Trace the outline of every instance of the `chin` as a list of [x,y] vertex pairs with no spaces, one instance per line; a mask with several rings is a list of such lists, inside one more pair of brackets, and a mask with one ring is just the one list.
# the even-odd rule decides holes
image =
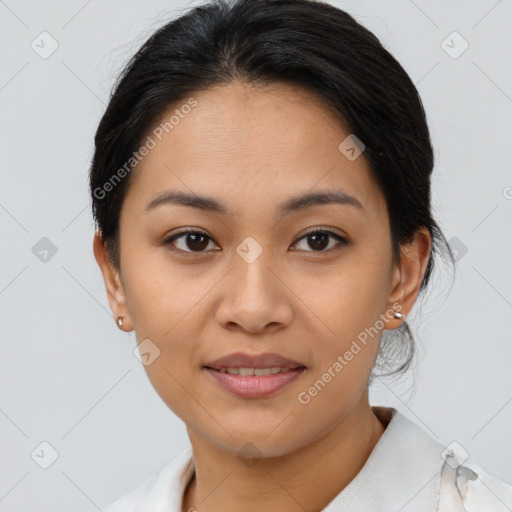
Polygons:
[[289,432],[297,432],[297,429],[289,426],[284,427],[282,431],[278,431],[282,425],[276,429],[276,427],[282,419],[282,417],[269,428],[256,428],[254,425],[240,426],[235,430],[224,423],[225,431],[221,429],[221,438],[208,436],[213,443],[223,450],[233,454],[242,459],[251,457],[255,459],[262,458],[278,457],[286,455],[301,447],[303,444],[300,439],[292,438]]

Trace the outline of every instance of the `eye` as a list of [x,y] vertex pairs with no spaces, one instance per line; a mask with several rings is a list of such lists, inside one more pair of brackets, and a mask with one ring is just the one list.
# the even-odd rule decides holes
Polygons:
[[180,241],[181,247],[176,248],[184,252],[199,253],[204,252],[204,250],[208,245],[209,241],[213,240],[205,233],[198,230],[188,228],[167,238],[163,242],[164,245],[172,245],[176,241]]
[[[163,241],[163,245],[174,245],[178,251],[193,253],[198,253],[205,252],[212,238],[204,232],[196,229],[188,228],[180,232],[172,235]],[[299,239],[295,244],[299,243],[303,240],[310,239],[308,246],[314,250],[310,251],[306,250],[306,252],[327,252],[339,250],[349,243],[345,238],[328,229],[317,228],[308,232]],[[338,241],[334,246],[329,247],[329,237]],[[180,241],[181,247],[174,242]]]
[[[343,246],[348,245],[348,241],[343,237],[332,231],[327,229],[321,229],[317,228],[308,232],[297,241],[299,242],[305,239],[310,239],[307,245],[313,249],[313,251],[306,250],[306,252],[327,252],[340,250]],[[324,249],[329,246],[329,238],[337,239],[338,243],[324,251]]]

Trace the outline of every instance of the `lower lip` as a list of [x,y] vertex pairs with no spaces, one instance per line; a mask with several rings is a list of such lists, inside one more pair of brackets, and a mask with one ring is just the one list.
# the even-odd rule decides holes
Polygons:
[[237,396],[244,398],[261,398],[269,396],[282,389],[300,376],[304,372],[305,368],[301,368],[287,371],[276,374],[260,376],[253,375],[247,376],[235,375],[207,368],[203,369],[223,388]]

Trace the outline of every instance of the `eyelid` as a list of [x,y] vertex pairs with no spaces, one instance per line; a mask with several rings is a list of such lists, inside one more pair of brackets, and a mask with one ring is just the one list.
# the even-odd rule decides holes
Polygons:
[[322,254],[329,254],[336,251],[341,249],[345,246],[349,244],[348,238],[338,233],[331,228],[319,226],[310,228],[296,238],[292,245],[295,245],[303,239],[310,235],[318,233],[328,234],[327,235],[338,240],[337,245],[327,250],[317,251],[296,251],[298,252],[302,252],[321,255]]
[[[303,252],[317,254],[331,253],[349,244],[349,240],[344,236],[338,233],[331,228],[319,226],[308,228],[308,229],[295,239],[291,246],[295,245],[303,239],[310,235],[317,233],[323,233],[337,239],[338,243],[336,247],[320,251],[296,251],[299,252]],[[200,234],[205,236],[215,243],[215,240],[205,231],[199,228],[187,227],[179,231],[166,237],[163,241],[163,245],[170,245],[177,239],[189,233]],[[188,254],[200,254],[207,253],[207,251],[188,251],[175,248],[175,251]]]
[[[165,237],[161,244],[165,246],[170,245],[177,239],[180,238],[189,233],[195,234],[199,234],[203,235],[208,238],[215,243],[215,240],[205,231],[199,228],[186,227],[177,232]],[[199,254],[206,253],[206,251],[186,251],[176,248],[172,249],[177,252],[189,254]]]
[[297,239],[298,240],[302,239],[305,236],[313,233],[320,232],[326,233],[338,236],[338,237],[346,239],[343,235],[337,232],[332,228],[325,226],[317,226],[309,228],[307,230],[300,235]]

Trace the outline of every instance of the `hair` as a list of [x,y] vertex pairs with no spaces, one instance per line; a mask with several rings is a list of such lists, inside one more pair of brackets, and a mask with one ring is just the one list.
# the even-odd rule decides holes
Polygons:
[[[126,163],[131,162],[128,171],[137,166],[132,157],[155,122],[173,105],[198,92],[236,81],[252,84],[284,83],[305,89],[324,102],[350,132],[365,144],[364,155],[387,204],[394,260],[400,263],[400,245],[411,241],[418,228],[425,226],[432,236],[431,252],[420,288],[421,293],[431,278],[436,255],[448,255],[454,265],[454,257],[442,232],[432,215],[430,183],[435,160],[425,113],[418,91],[401,65],[382,45],[376,36],[343,10],[318,0],[215,0],[198,6],[176,19],[170,21],[154,32],[131,58],[117,79],[95,135],[95,148],[90,169],[90,188],[93,216],[111,262],[120,272],[119,220],[122,203],[131,181],[133,172],[126,172]],[[386,368],[391,361],[396,366],[384,375],[403,373],[410,366],[415,350],[413,336],[407,322],[393,331],[393,340],[382,343],[376,366]]]

